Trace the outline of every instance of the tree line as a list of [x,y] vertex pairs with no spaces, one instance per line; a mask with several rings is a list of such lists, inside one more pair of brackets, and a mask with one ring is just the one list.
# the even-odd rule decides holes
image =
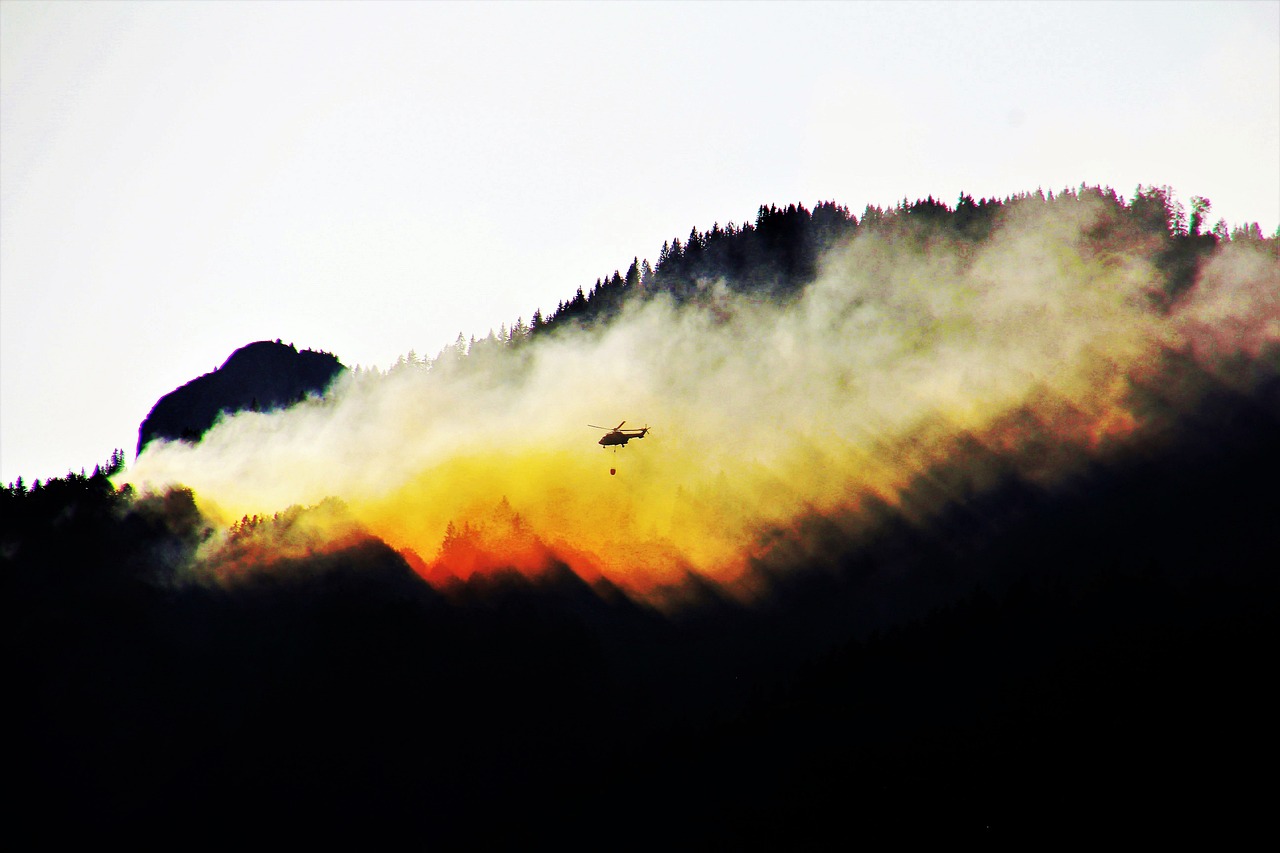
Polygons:
[[390,370],[426,369],[473,355],[510,349],[566,328],[594,328],[606,325],[629,303],[663,295],[680,303],[696,300],[711,282],[722,282],[730,291],[778,300],[791,298],[816,276],[822,254],[861,233],[873,232],[892,239],[921,239],[930,234],[977,243],[987,240],[1003,215],[1026,204],[1062,208],[1087,201],[1104,205],[1104,237],[1135,246],[1145,238],[1155,239],[1159,247],[1152,260],[1164,279],[1165,300],[1170,301],[1192,284],[1200,263],[1220,244],[1241,241],[1280,243],[1280,230],[1267,238],[1256,221],[1231,227],[1222,217],[1209,226],[1212,202],[1203,196],[1192,196],[1189,211],[1169,186],[1139,185],[1129,200],[1111,187],[1082,184],[1078,187],[978,198],[962,192],[953,206],[931,196],[913,201],[905,198],[892,206],[867,205],[860,216],[835,201],[822,201],[810,209],[801,203],[760,205],[754,222],[719,224],[664,241],[655,263],[634,256],[624,272],[618,269],[587,286],[581,286],[546,314],[538,307],[526,323],[523,317],[482,337],[462,335],[433,358],[411,351],[397,360]]

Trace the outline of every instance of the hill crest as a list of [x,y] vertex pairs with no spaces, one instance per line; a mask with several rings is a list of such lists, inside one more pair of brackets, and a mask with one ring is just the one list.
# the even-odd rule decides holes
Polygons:
[[237,349],[215,370],[196,378],[160,398],[140,425],[137,454],[153,439],[199,441],[221,412],[260,411],[286,408],[304,399],[308,394],[322,394],[337,375],[346,369],[334,354],[307,349],[299,351],[292,345],[277,341],[257,341]]

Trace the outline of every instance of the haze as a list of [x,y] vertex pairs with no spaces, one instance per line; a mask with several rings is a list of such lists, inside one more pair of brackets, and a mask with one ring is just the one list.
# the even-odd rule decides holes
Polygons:
[[1130,195],[1138,183],[1165,184],[1213,200],[1212,220],[1255,221],[1270,235],[1280,221],[1280,3],[1000,4],[198,4],[6,3],[0,11],[0,481],[51,476],[103,461],[115,447],[133,448],[139,423],[160,396],[218,364],[245,342],[274,338],[335,352],[346,364],[387,365],[411,349],[431,356],[460,333],[477,336],[556,304],[637,256],[655,259],[663,240],[730,220],[750,221],[760,204],[833,199],[854,209],[932,195],[947,201],[1096,182]]

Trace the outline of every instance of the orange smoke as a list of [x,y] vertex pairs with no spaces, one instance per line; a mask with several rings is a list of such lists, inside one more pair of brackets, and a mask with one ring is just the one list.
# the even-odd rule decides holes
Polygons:
[[[569,473],[561,469],[562,485],[544,471],[536,489],[520,488],[522,465],[538,465],[505,455],[488,470],[478,459],[467,464],[475,483],[487,485],[461,501],[438,494],[431,484],[457,482],[441,470],[410,484],[361,515],[370,530],[403,551],[420,576],[439,588],[482,574],[514,570],[535,579],[555,566],[565,566],[589,583],[604,579],[636,596],[652,598],[696,575],[739,598],[752,595],[741,585],[750,560],[769,556],[768,533],[807,513],[854,516],[867,497],[897,508],[902,494],[940,466],[967,471],[965,485],[939,495],[940,502],[961,501],[990,484],[985,466],[995,459],[1030,480],[1049,484],[1095,455],[1117,449],[1140,425],[1123,402],[1127,385],[1118,377],[1093,389],[1093,398],[1075,401],[1044,389],[1026,403],[972,430],[939,416],[900,438],[881,436],[868,443],[833,433],[821,448],[810,447],[768,469],[743,463],[744,471],[724,471],[696,486],[663,492],[642,476],[651,467],[640,463],[610,479],[605,466],[628,464],[605,459],[583,467],[582,480],[571,489]],[[509,488],[519,498],[487,502],[482,495],[492,488]],[[628,463],[644,452],[662,454],[666,448],[659,442],[629,453]],[[442,513],[433,502],[452,506],[443,532],[437,529]],[[803,495],[794,493],[799,482],[807,487]]]
[[222,535],[211,539],[202,547],[197,572],[219,583],[230,584],[278,571],[286,564],[305,561],[318,556],[339,552],[369,541],[374,537],[354,520],[341,502],[331,498],[314,507],[293,507],[269,517],[246,515],[226,529]]

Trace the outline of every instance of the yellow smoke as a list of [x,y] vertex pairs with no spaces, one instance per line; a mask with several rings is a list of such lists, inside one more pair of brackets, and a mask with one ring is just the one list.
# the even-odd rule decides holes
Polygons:
[[[384,376],[345,377],[326,397],[274,414],[242,413],[221,421],[198,446],[159,442],[148,447],[127,476],[138,487],[191,486],[204,509],[225,522],[338,497],[358,526],[412,555],[415,567],[433,579],[510,566],[534,574],[555,560],[642,594],[697,573],[729,585],[739,577],[767,534],[806,514],[850,508],[870,496],[893,505],[899,492],[967,437],[1014,457],[1027,441],[1054,435],[1059,449],[1021,455],[1025,476],[1051,480],[1068,462],[1062,446],[1091,452],[1137,425],[1124,403],[1128,376],[1192,330],[1208,341],[1222,314],[1238,319],[1243,298],[1192,294],[1198,311],[1165,317],[1151,308],[1156,276],[1144,252],[1100,251],[1088,236],[1109,213],[1099,202],[1012,206],[991,239],[978,245],[936,236],[867,231],[825,257],[819,277],[788,305],[751,300],[709,280],[691,305],[678,306],[661,297],[634,305],[606,329],[536,338],[522,348]],[[623,449],[602,449],[587,424],[623,421],[653,430]],[[1265,295],[1276,269],[1264,261],[1251,273]],[[1036,430],[1019,427],[1018,413],[1032,412]],[[1256,333],[1275,341],[1275,322]],[[1223,260],[1212,274],[1233,278]]]

